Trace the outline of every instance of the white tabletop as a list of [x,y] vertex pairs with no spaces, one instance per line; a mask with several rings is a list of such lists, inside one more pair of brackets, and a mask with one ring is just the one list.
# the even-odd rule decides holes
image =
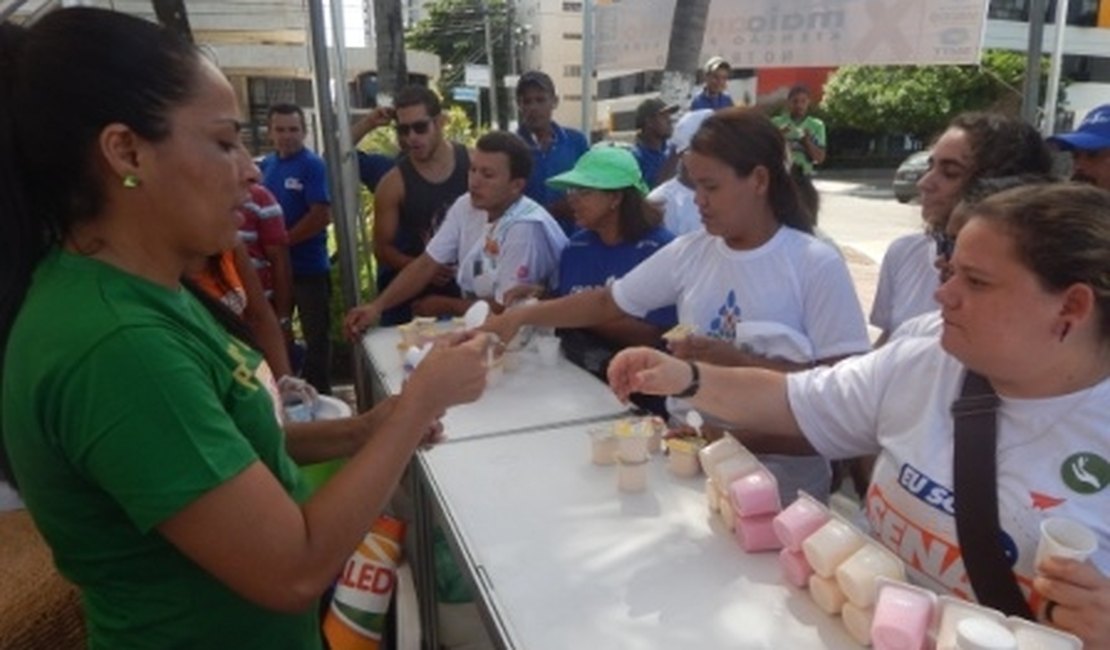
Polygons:
[[437,447],[419,456],[432,490],[511,647],[533,650],[577,648],[617,648],[632,650],[654,648],[764,648],[768,649],[857,648],[838,619],[822,613],[805,592],[787,586],[780,577],[775,553],[745,554],[717,516],[707,512],[701,479],[676,479],[665,468],[662,455],[649,460],[648,490],[630,495],[617,491],[617,467],[590,464],[589,426],[577,425]]
[[[615,417],[629,411],[600,380],[563,358],[554,366],[544,366],[534,352],[526,350],[518,354],[517,369],[503,371],[502,376],[490,384],[481,398],[476,402],[451,408],[443,419],[444,429],[450,441]],[[400,391],[404,378],[403,364],[397,347],[401,336],[395,328],[377,328],[363,338],[363,346],[380,381],[391,395]]]

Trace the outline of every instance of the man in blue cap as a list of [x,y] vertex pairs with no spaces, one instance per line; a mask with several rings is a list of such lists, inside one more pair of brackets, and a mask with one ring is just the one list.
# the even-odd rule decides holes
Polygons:
[[1110,190],[1110,104],[1105,104],[1090,111],[1076,130],[1070,133],[1057,135],[1047,138],[1049,142],[1057,145],[1063,150],[1071,152],[1073,161],[1073,180],[1090,183],[1103,189]]

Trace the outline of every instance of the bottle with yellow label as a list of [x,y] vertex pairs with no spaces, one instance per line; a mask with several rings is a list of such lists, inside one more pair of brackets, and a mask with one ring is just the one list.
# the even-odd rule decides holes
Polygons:
[[405,522],[382,514],[375,522],[370,531],[346,564],[335,588],[333,599],[323,623],[323,630],[331,650],[377,650],[380,646],[387,612],[396,583],[396,569],[401,559],[401,544],[405,530]]

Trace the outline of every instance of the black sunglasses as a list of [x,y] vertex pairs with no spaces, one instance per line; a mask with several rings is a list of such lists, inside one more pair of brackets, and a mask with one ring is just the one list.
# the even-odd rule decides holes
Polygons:
[[419,135],[423,135],[427,133],[431,125],[431,119],[425,119],[407,124],[397,123],[394,128],[397,134],[402,137],[408,136],[411,131]]

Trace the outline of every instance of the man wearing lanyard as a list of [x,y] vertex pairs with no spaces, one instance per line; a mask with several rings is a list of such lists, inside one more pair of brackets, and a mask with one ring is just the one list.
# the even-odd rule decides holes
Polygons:
[[580,156],[588,150],[589,146],[586,138],[580,131],[558,125],[551,117],[558,103],[558,99],[553,82],[547,74],[533,70],[521,75],[516,88],[516,98],[521,122],[517,134],[529,145],[533,155],[533,169],[525,188],[524,194],[546,208],[568,235],[575,230],[573,216],[563,192],[545,185],[547,179],[571,169]]

